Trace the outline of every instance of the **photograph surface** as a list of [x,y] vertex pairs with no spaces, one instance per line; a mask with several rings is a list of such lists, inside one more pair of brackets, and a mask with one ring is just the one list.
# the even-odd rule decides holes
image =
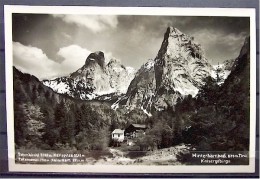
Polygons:
[[[202,13],[199,9],[155,8],[110,8],[88,7],[35,7],[7,6],[6,11],[6,59],[8,136],[9,136],[9,169],[15,171],[43,171],[72,172],[107,172],[168,173],[191,172],[254,172],[255,108],[255,72],[255,58],[254,11],[244,8],[244,16],[236,9],[219,10],[209,9]],[[202,165],[210,170],[198,170]]]

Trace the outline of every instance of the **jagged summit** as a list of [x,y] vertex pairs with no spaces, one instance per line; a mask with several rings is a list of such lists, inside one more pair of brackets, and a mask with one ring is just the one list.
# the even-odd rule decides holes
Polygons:
[[245,39],[245,40],[240,52],[239,57],[241,57],[246,54],[248,54],[248,52],[250,49],[250,36],[247,36]]
[[241,61],[240,63],[241,59],[244,59],[243,56],[250,56],[250,36],[247,36],[245,39],[244,43],[240,51],[238,58],[236,58],[232,67],[231,70],[232,72],[238,65],[239,64],[243,64]]
[[117,108],[118,104],[126,105],[130,110],[136,108],[142,109],[148,114],[152,109],[161,110],[165,109],[168,105],[173,106],[176,104],[178,98],[182,98],[188,95],[196,96],[203,81],[203,79],[211,74],[212,67],[206,58],[200,45],[195,42],[193,37],[186,35],[176,28],[172,27],[168,27],[164,35],[164,38],[162,44],[158,53],[154,60],[150,60],[141,67],[136,74],[135,78],[131,82],[126,95],[120,104],[119,100],[113,107]]
[[121,64],[121,61],[115,58],[114,58],[110,59],[110,60],[107,65],[107,66],[112,68],[114,67],[118,67],[127,68],[125,66]]
[[[168,79],[164,82],[168,81],[169,84],[176,83],[176,78],[180,78],[184,77],[187,82],[191,82],[196,87],[201,84],[202,78],[209,75],[209,69],[205,70],[201,70],[204,66],[208,68],[212,68],[208,61],[204,55],[201,45],[196,43],[193,38],[183,33],[177,29],[172,27],[169,27],[166,32],[161,47],[155,60],[155,75],[157,83],[157,89],[162,85],[166,85],[162,81],[166,75]],[[168,66],[172,68],[164,68]],[[172,78],[168,78],[169,75]],[[195,96],[195,93],[191,95]],[[186,96],[189,92],[185,94]]]
[[167,30],[164,35],[164,39],[162,43],[161,47],[156,58],[157,59],[164,58],[164,56],[171,56],[177,58],[179,58],[181,54],[179,53],[185,54],[189,54],[193,56],[194,57],[201,58],[204,54],[200,44],[198,44],[194,41],[194,37],[190,37],[190,36],[183,33],[179,30],[176,28],[172,27],[168,27]]
[[109,62],[107,63],[109,64],[116,63],[120,63],[120,60],[115,58],[111,58]]
[[93,99],[99,96],[114,93],[125,93],[131,81],[134,77],[135,71],[133,68],[123,66],[120,62],[120,60],[114,58],[110,60],[108,64],[105,63],[105,56],[103,52],[99,51],[90,54],[87,58],[84,65],[76,71],[65,77],[61,77],[53,80],[46,80],[42,83],[50,87],[55,91],[59,93],[66,94],[73,97],[82,99],[86,100]]
[[96,51],[98,52],[91,53],[87,58],[85,62],[85,65],[88,66],[92,63],[95,62],[96,62],[103,68],[105,63],[105,59],[104,54],[102,51]]
[[165,34],[183,34],[180,30],[172,26],[169,26],[167,29]]

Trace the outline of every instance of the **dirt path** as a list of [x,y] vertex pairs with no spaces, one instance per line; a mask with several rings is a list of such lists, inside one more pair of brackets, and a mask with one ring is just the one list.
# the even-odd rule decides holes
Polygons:
[[183,144],[180,145],[168,148],[161,149],[150,152],[145,156],[140,158],[141,161],[140,162],[141,164],[152,165],[159,165],[157,164],[164,165],[181,165],[181,164],[177,159],[177,154],[181,152],[181,151],[190,150],[190,147]]
[[113,157],[117,158],[121,157],[124,157],[124,152],[123,152],[120,150],[112,148],[111,148],[108,150],[112,153]]
[[179,152],[191,149],[187,146],[183,144],[180,145],[172,147],[148,152],[145,156],[139,157],[132,159],[128,157],[126,157],[126,152],[121,151],[120,149],[110,148],[109,150],[113,157],[105,157],[95,162],[95,164],[101,164],[130,165],[181,165],[181,163],[177,161],[177,157],[176,157]]
[[124,165],[133,164],[135,160],[136,159],[131,159],[127,157],[125,157],[125,153],[120,150],[112,148],[109,149],[110,153],[114,156],[112,158],[110,157],[106,157],[97,161],[95,164],[110,164],[114,165],[112,164]]

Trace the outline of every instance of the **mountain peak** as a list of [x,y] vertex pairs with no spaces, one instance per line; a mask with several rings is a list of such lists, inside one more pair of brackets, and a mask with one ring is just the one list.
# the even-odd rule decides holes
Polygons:
[[248,52],[250,48],[250,36],[247,36],[245,39],[244,43],[241,49],[239,57],[240,56],[242,56]]
[[88,66],[90,64],[94,62],[96,62],[103,68],[105,63],[105,59],[104,54],[102,51],[97,51],[95,52],[90,54],[87,58],[85,62],[85,65]]
[[[173,59],[179,59],[183,57],[192,56],[192,58],[204,59],[204,53],[202,49],[200,44],[198,44],[194,41],[194,37],[187,35],[183,33],[178,29],[173,27],[168,27],[164,35],[164,38],[160,49],[155,61],[157,61],[157,59],[166,59],[164,58]],[[184,58],[187,59],[189,58]]]
[[166,34],[173,34],[171,35],[176,34],[180,35],[183,34],[180,30],[174,27],[170,26],[167,28]]
[[111,58],[109,62],[108,61],[108,66],[114,65],[118,64],[116,65],[121,65],[121,64],[120,60],[119,60],[115,58]]
[[163,110],[170,106],[174,106],[176,103],[178,98],[182,98],[189,95],[196,96],[202,83],[204,78],[210,75],[211,69],[212,68],[205,57],[202,49],[200,45],[194,42],[194,38],[181,32],[181,31],[173,27],[168,27],[164,34],[164,38],[159,51],[155,59],[154,60],[150,60],[141,67],[136,74],[135,77],[130,84],[125,97],[116,104],[126,105],[130,110],[136,108],[143,109],[145,113],[154,109],[157,110]]

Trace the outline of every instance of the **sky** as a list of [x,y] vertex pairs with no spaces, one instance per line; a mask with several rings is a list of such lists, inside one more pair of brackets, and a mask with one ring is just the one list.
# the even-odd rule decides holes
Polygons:
[[23,72],[29,73],[34,75],[40,79],[49,79],[70,74],[83,66],[87,57],[91,52],[100,51],[104,51],[107,62],[112,58],[120,60],[123,65],[133,67],[138,70],[148,59],[154,59],[159,51],[164,35],[168,26],[173,26],[189,36],[193,36],[197,42],[201,45],[206,57],[211,64],[221,63],[225,60],[237,57],[243,44],[245,37],[249,35],[250,20],[246,17],[212,17],[208,16],[204,17],[176,16],[149,16],[127,15],[72,15],[32,14],[13,14],[12,23],[13,33],[13,62],[16,67]]

